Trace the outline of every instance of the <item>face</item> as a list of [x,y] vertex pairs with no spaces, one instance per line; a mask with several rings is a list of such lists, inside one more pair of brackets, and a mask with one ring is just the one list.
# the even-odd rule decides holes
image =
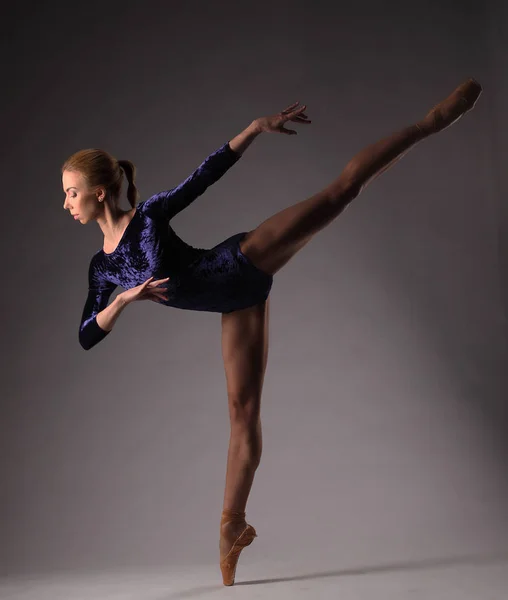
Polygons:
[[92,189],[88,187],[85,180],[80,172],[65,170],[62,175],[62,183],[65,196],[65,200],[63,206],[64,210],[69,210],[70,214],[77,220],[83,224],[91,220],[95,220],[100,213],[101,205],[98,201],[101,198],[104,203],[105,192],[104,188],[99,187]]

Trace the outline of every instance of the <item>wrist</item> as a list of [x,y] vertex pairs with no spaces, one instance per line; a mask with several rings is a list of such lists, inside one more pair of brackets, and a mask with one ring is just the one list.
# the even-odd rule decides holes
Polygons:
[[255,135],[258,135],[263,132],[258,119],[254,119],[256,120],[253,120],[249,127],[250,131]]
[[229,141],[229,146],[233,151],[241,156],[246,149],[261,132],[259,124],[257,119],[249,124],[242,132]]
[[119,294],[115,298],[114,302],[116,302],[119,307],[123,309],[124,308],[129,304],[129,302],[126,298],[124,294],[126,294],[123,292]]

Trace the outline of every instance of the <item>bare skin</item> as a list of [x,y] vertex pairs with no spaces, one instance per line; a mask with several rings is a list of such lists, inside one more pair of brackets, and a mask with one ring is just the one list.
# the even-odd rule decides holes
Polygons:
[[[403,129],[365,148],[350,160],[338,178],[316,194],[273,215],[247,234],[240,244],[241,251],[261,270],[274,275],[321,230],[332,222],[360,193],[371,181],[390,168],[422,140],[448,127],[473,107],[481,92],[481,87],[473,80],[468,80],[418,122]],[[259,465],[262,451],[262,438],[260,412],[261,398],[268,352],[269,298],[264,303],[222,315],[222,350],[226,379],[231,431],[228,454],[223,508],[227,511],[236,511],[237,515],[229,521],[222,515],[220,535],[220,556],[225,557],[246,525],[244,514],[256,470]],[[104,251],[109,253],[115,249],[136,209],[122,211],[114,200],[106,197],[106,190],[100,186],[89,190],[79,173],[65,171],[61,177],[66,196],[64,207],[73,215],[78,213],[81,224],[96,220],[104,233]],[[304,112],[305,106],[298,108],[293,105],[277,115],[256,120],[249,127],[230,142],[231,149],[241,154],[261,131],[276,131],[280,133],[295,134],[294,130],[285,129],[283,124],[290,120],[297,123],[310,123]],[[142,285],[155,285],[160,282],[146,282]],[[151,293],[160,293],[153,289]]]
[[[273,275],[278,271],[321,230],[332,222],[372,180],[392,166],[420,141],[440,131],[459,119],[462,114],[473,107],[481,92],[479,85],[475,82],[461,86],[417,123],[407,127],[365,148],[352,158],[338,178],[318,193],[273,215],[247,234],[240,244],[241,251],[260,269]],[[222,315],[222,349],[227,382],[231,428],[223,508],[241,512],[245,510],[255,473],[260,461],[262,446],[260,407],[268,350],[268,299],[264,304]],[[245,519],[221,526],[220,547],[221,557],[225,556],[245,526]],[[466,96],[466,102],[459,100],[462,95]]]
[[118,207],[118,203],[107,195],[106,190],[103,186],[89,188],[80,172],[65,170],[62,174],[62,185],[66,195],[64,201],[63,208],[69,211],[72,216],[77,216],[80,223],[85,224],[92,221],[96,221],[104,234],[104,252],[110,253],[116,248],[126,228],[136,211],[135,207],[126,212]]
[[[261,396],[267,362],[268,346],[269,299],[264,303],[222,315],[222,352],[225,370],[230,418],[230,438],[227,462],[224,508],[244,511],[252,485],[255,473],[260,461],[262,449],[262,438],[260,412]],[[229,551],[233,543],[245,527],[245,520],[238,520],[221,525],[220,546],[220,555],[225,556]]]

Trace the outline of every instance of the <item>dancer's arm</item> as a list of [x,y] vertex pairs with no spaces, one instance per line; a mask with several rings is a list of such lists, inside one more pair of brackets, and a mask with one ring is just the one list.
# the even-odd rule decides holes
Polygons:
[[83,310],[79,330],[79,341],[81,345],[85,350],[89,350],[103,339],[110,333],[117,318],[125,306],[120,293],[108,307],[108,301],[112,293],[117,286],[109,282],[103,281],[95,274],[92,260],[89,270],[89,285],[87,298]]
[[256,119],[245,129],[239,134],[229,141],[229,144],[232,150],[241,156],[247,148],[262,131],[258,119]]
[[265,131],[292,134],[296,131],[287,129],[283,126],[289,119],[303,123],[311,123],[303,112],[307,105],[295,109],[296,103],[275,115],[256,119],[244,130],[209,156],[187,179],[175,188],[155,194],[144,203],[144,210],[149,217],[156,218],[163,218],[169,220],[185,208],[211,185],[217,181],[230,167],[238,161],[246,149],[260,133]]
[[240,159],[241,155],[230,147],[228,141],[217,150],[207,157],[201,165],[185,180],[175,188],[157,193],[144,202],[143,210],[150,218],[165,219],[170,220],[199,196],[211,185],[219,179]]

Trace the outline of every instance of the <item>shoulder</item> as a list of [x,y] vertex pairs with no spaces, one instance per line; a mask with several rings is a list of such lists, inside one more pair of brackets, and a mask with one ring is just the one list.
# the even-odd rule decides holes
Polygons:
[[151,197],[145,200],[140,201],[136,206],[136,214],[138,214],[142,216],[146,216],[151,217],[150,210],[151,205],[153,200],[156,197],[154,196]]
[[136,204],[136,212],[143,213],[145,209],[145,207],[147,200],[142,200]]
[[166,207],[168,200],[171,196],[175,188],[158,192],[154,194],[147,199],[142,201],[137,204],[137,211],[140,215],[155,221],[166,220]]

